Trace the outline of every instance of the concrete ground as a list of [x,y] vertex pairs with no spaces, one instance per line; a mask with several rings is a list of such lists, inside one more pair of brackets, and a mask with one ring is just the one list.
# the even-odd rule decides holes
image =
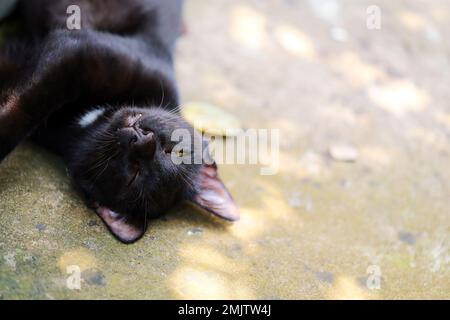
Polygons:
[[[242,221],[231,225],[186,206],[176,209],[164,219],[154,221],[145,237],[135,245],[124,245],[114,240],[93,212],[88,210],[73,189],[60,160],[35,146],[25,145],[16,150],[0,167],[0,299],[51,299],[55,298],[94,299],[112,298],[177,299],[217,298],[298,299],[363,299],[450,298],[450,43],[450,3],[445,0],[421,1],[375,1],[381,10],[381,29],[368,29],[366,10],[374,1],[219,0],[213,1],[189,0],[186,7],[187,35],[178,43],[177,72],[184,102],[205,101],[222,107],[240,118],[246,128],[280,128],[281,136],[279,174],[261,177],[258,166],[226,165],[221,167],[223,177],[242,209]],[[82,272],[81,290],[67,288],[68,268],[76,264]],[[353,162],[338,161],[340,156],[353,158]],[[348,146],[339,155],[338,145]]]

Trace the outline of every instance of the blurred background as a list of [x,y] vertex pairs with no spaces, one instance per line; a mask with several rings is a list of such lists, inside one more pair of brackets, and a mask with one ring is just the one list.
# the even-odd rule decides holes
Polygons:
[[[73,190],[62,163],[56,158],[32,145],[25,145],[14,152],[0,168],[0,298],[31,298],[258,299],[365,299],[450,298],[450,89],[450,3],[445,0],[372,1],[360,0],[188,0],[185,7],[186,33],[177,44],[176,69],[183,102],[200,101],[217,106],[239,119],[245,128],[280,129],[280,170],[276,176],[261,176],[258,166],[226,165],[221,167],[222,176],[242,210],[242,220],[232,226],[184,205],[152,224],[146,236],[134,245],[124,246],[113,239],[96,216],[86,208]],[[70,290],[66,288],[67,268],[78,264],[82,271],[82,290]]]

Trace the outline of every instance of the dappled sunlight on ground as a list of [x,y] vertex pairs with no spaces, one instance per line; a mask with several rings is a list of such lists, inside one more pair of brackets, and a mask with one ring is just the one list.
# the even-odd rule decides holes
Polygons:
[[350,277],[344,276],[339,276],[336,281],[336,285],[329,289],[327,293],[327,297],[331,299],[344,300],[360,300],[373,299],[377,299],[377,294],[370,294],[362,289],[360,284],[355,280]]
[[426,27],[429,23],[425,17],[419,13],[417,13],[409,11],[401,11],[398,15],[400,22],[407,28],[412,31],[418,31],[426,28]]
[[261,49],[265,44],[267,40],[266,37],[266,17],[250,6],[242,5],[237,5],[232,9],[231,16],[230,31],[233,38],[241,45],[254,49]]
[[[263,191],[259,193],[259,199],[248,206],[243,206],[241,210],[242,218],[228,229],[228,235],[232,238],[227,240],[231,246],[231,251],[227,256],[219,249],[223,244],[198,243],[180,246],[178,253],[181,258],[181,263],[169,278],[169,284],[177,297],[185,299],[251,299],[257,297],[252,289],[255,276],[259,278],[264,276],[253,275],[251,271],[254,267],[254,259],[260,260],[260,268],[267,263],[266,251],[260,242],[266,237],[271,237],[274,228],[282,230],[287,224],[291,228],[295,228],[296,232],[301,232],[302,225],[301,220],[292,207],[288,205],[285,196],[267,180],[257,178],[255,182]],[[273,280],[266,279],[271,283]],[[271,257],[275,259],[276,255]],[[272,285],[276,285],[275,281]]]
[[67,268],[71,266],[75,265],[79,267],[82,272],[88,269],[95,268],[98,266],[96,259],[86,248],[79,248],[68,251],[64,252],[64,254],[59,258],[58,262],[58,266],[63,273],[66,273]]
[[437,6],[431,8],[431,15],[436,22],[439,23],[444,23],[449,21],[450,19],[450,14],[448,10],[443,6]]
[[308,60],[312,60],[316,59],[316,54],[314,46],[312,40],[304,33],[294,27],[287,25],[281,25],[276,27],[275,31],[275,35],[277,40],[282,47],[289,53],[294,55]]
[[174,275],[172,280],[175,294],[175,298],[182,299],[204,299],[208,300],[213,299],[254,299],[254,295],[245,287],[242,284],[235,276],[223,276],[225,275],[213,271],[209,268],[204,269],[192,267],[184,267],[177,270]]
[[329,121],[340,122],[348,126],[353,127],[360,127],[367,128],[370,123],[370,119],[367,115],[363,114],[358,114],[351,109],[338,104],[333,104],[320,109],[321,116]]
[[248,272],[248,267],[228,257],[226,257],[217,250],[210,247],[200,245],[191,245],[180,248],[180,255],[183,260],[181,266],[169,277],[169,284],[178,298],[185,299],[252,299],[254,296],[246,283],[245,279]]
[[372,166],[387,166],[391,165],[394,160],[393,158],[392,151],[380,146],[369,145],[365,145],[360,148],[362,160]]
[[444,134],[440,132],[436,132],[423,128],[419,127],[415,127],[410,129],[405,133],[416,141],[423,144],[433,147],[437,150],[442,151],[448,150],[449,143],[448,141],[448,137]]
[[230,230],[232,234],[238,238],[243,239],[250,239],[254,238],[259,235],[268,230],[267,220],[268,219],[261,215],[260,210],[254,210],[242,208],[242,217],[240,221],[234,225],[232,229]]
[[371,87],[369,90],[369,96],[372,101],[384,110],[389,112],[397,116],[402,116],[411,112],[418,112],[422,111],[428,107],[428,103],[430,103],[430,99],[427,93],[419,88],[409,81],[403,80],[398,81],[392,81]]
[[436,121],[445,126],[450,130],[450,112],[435,112],[433,116]]
[[243,217],[241,222],[237,223],[231,228],[231,232],[238,238],[243,239],[250,239],[262,234],[263,233],[269,234],[272,226],[277,225],[283,226],[287,223],[294,224],[296,228],[300,229],[302,225],[298,216],[293,210],[293,208],[288,205],[284,195],[272,185],[272,180],[268,179],[266,182],[259,181],[258,186],[264,190],[264,191],[259,194],[259,200],[257,203],[257,207],[253,209],[246,207],[243,208]]
[[349,81],[351,85],[358,87],[364,87],[373,83],[378,80],[382,80],[386,77],[385,73],[381,69],[362,60],[355,52],[351,52],[347,51],[347,52],[340,53],[331,57],[329,62],[332,69],[344,75],[347,81]]

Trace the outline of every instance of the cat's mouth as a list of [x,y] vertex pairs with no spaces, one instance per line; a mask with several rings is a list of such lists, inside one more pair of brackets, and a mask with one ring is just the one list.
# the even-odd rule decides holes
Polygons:
[[140,168],[138,168],[133,175],[132,175],[127,184],[127,187],[129,187],[136,181],[140,174]]

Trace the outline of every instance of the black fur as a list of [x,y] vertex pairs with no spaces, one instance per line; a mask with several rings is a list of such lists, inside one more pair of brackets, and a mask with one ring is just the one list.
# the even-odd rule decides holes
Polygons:
[[[132,242],[141,237],[147,226],[147,219],[157,217],[182,200],[194,201],[213,213],[231,220],[237,217],[227,214],[226,210],[206,196],[206,189],[212,189],[223,198],[232,201],[217,175],[215,166],[199,165],[174,165],[169,156],[174,143],[169,139],[174,129],[185,128],[198,140],[202,137],[178,115],[179,102],[173,67],[173,49],[181,28],[181,1],[172,0],[22,0],[19,5],[18,14],[26,26],[25,36],[0,51],[0,161],[24,139],[30,135],[37,142],[63,157],[76,184],[82,190],[89,202],[100,214],[112,232],[123,242]],[[66,30],[67,7],[74,4],[80,5],[82,14],[82,30]],[[107,110],[91,125],[83,129],[76,121],[89,110],[99,106]],[[145,153],[138,147],[141,142],[145,144]],[[108,208],[106,215],[98,208]],[[200,196],[205,190],[205,200]]]

